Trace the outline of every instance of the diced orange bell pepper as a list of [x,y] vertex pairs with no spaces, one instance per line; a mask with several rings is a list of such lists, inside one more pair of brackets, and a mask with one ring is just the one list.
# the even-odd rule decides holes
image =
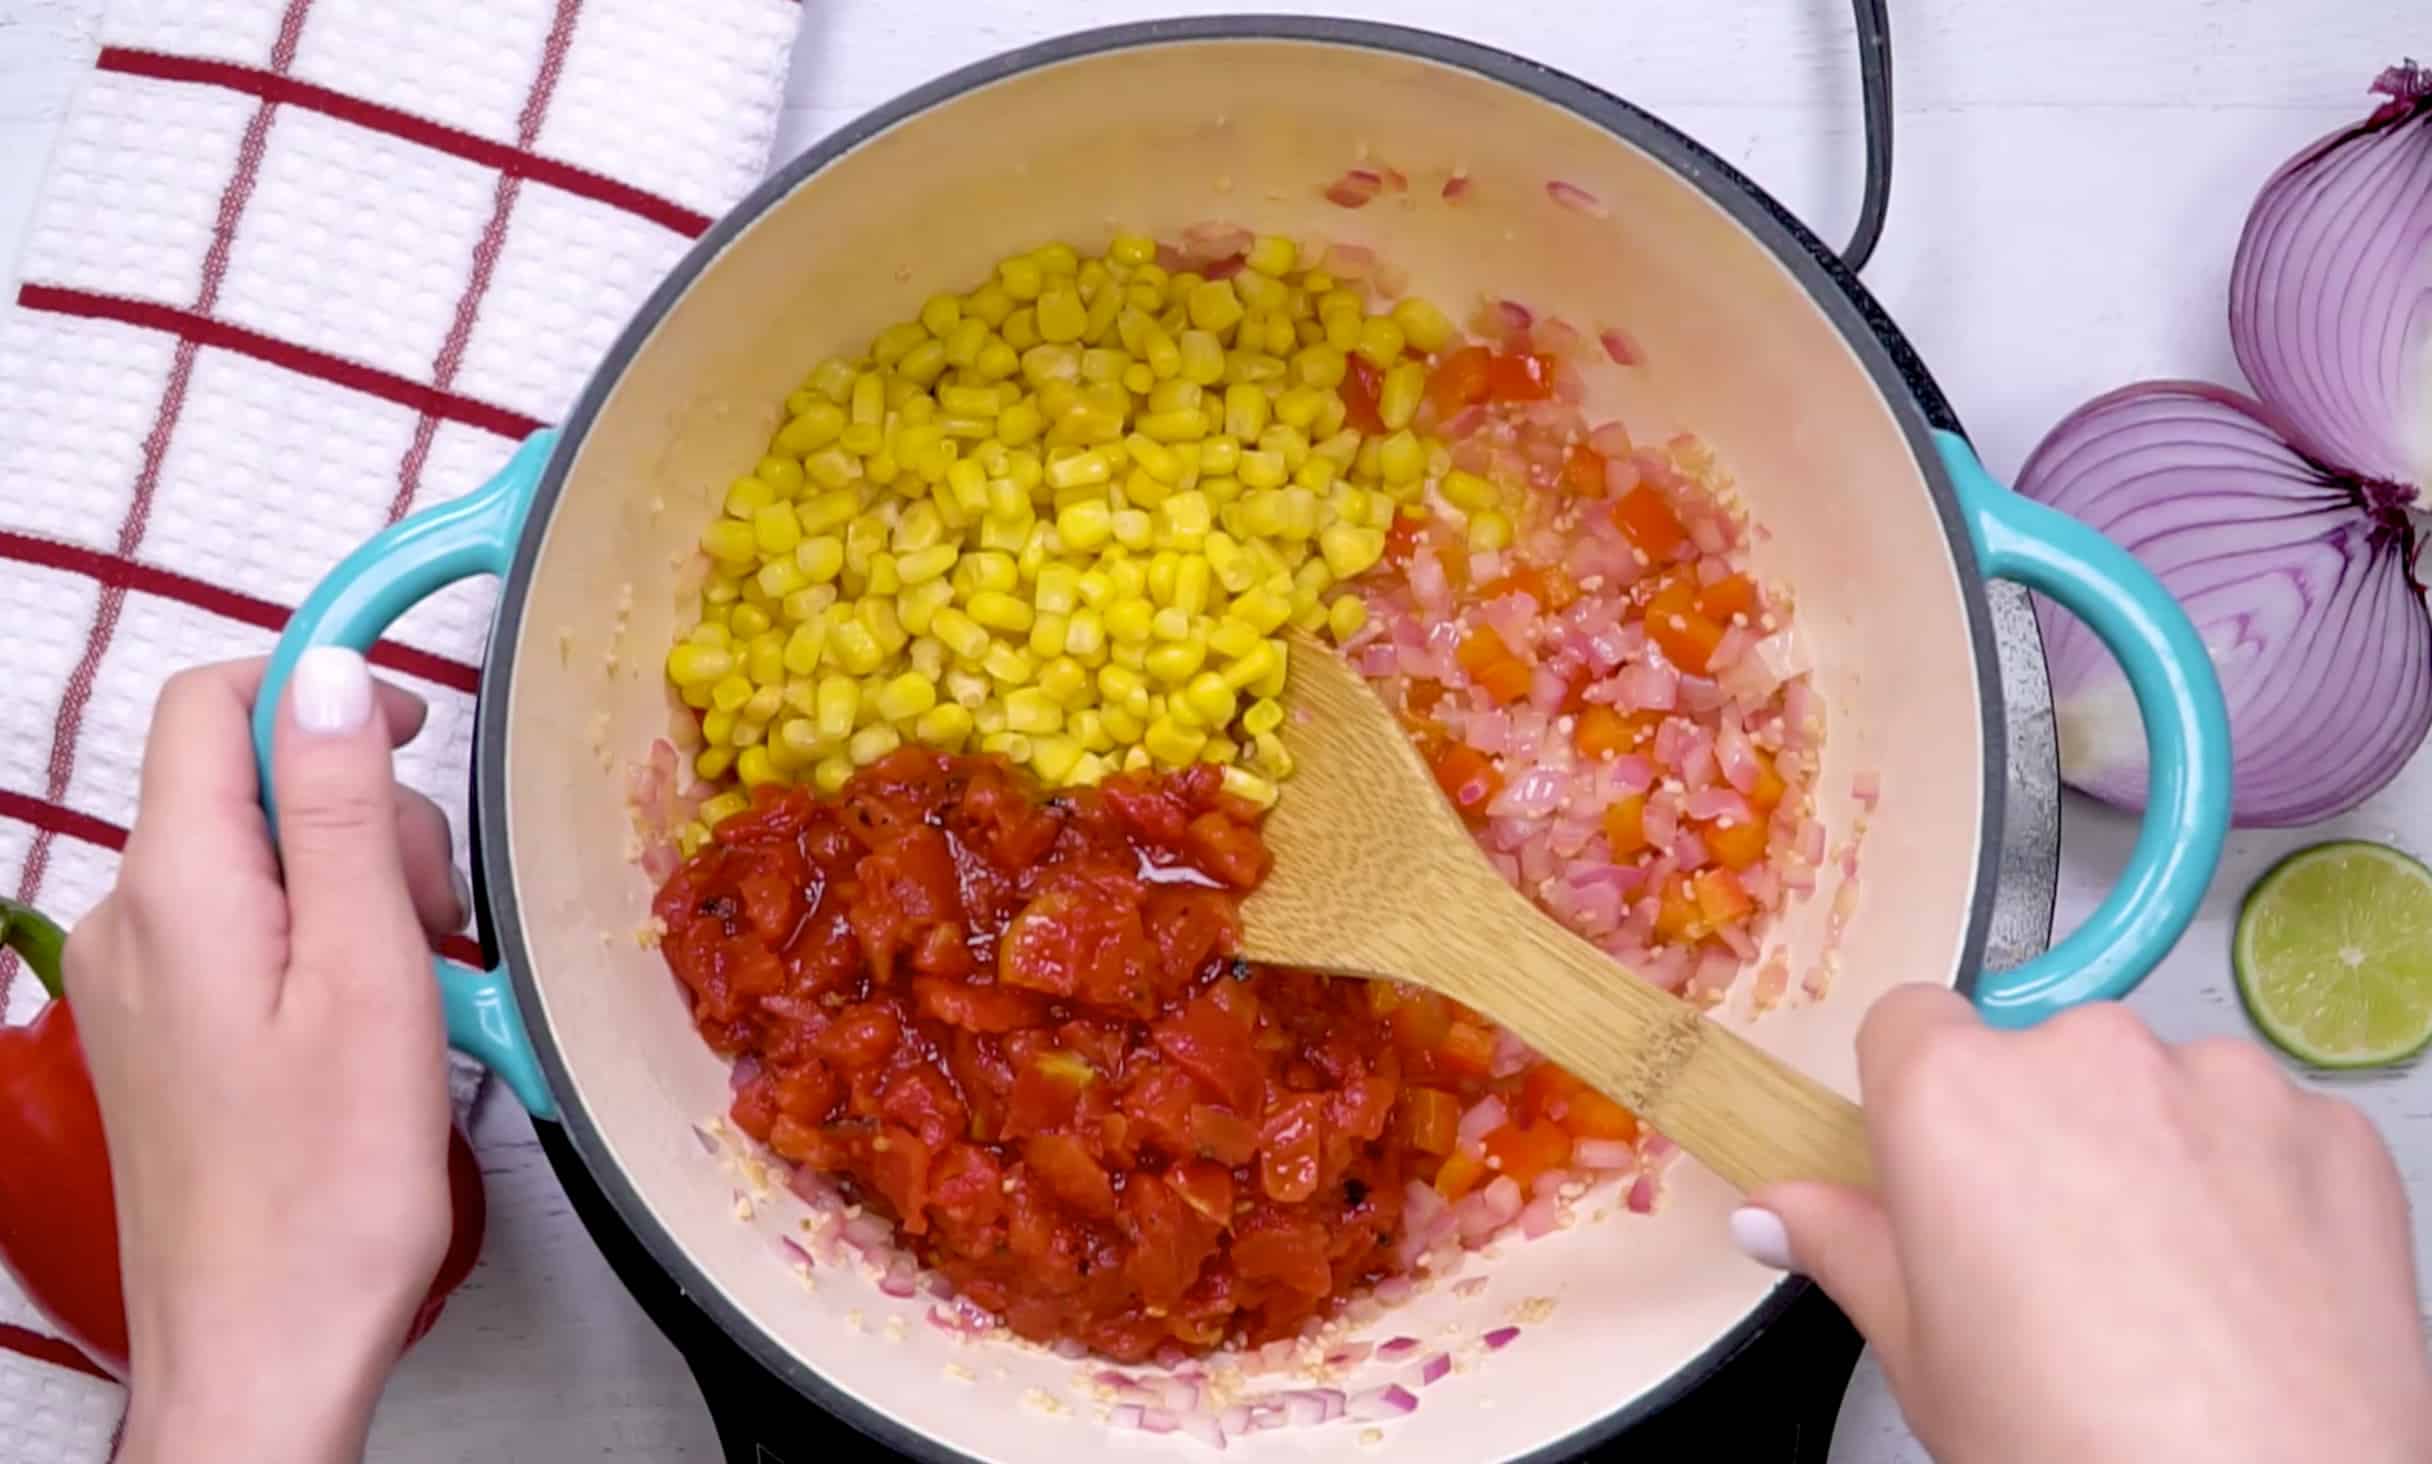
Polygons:
[[1518,1111],[1533,1121],[1560,1122],[1566,1118],[1571,1101],[1581,1092],[1587,1091],[1587,1085],[1556,1063],[1540,1062],[1527,1069],[1522,1078]]
[[1649,636],[1677,668],[1694,675],[1703,675],[1725,632],[1723,627],[1696,609],[1691,591],[1677,584],[1656,596],[1648,605],[1644,622]]
[[1743,920],[1755,907],[1736,874],[1727,869],[1703,869],[1695,874],[1693,881],[1697,906],[1706,929],[1710,931]]
[[1583,442],[1572,446],[1565,459],[1563,473],[1564,486],[1571,492],[1581,496],[1591,497],[1603,495],[1607,485],[1606,461],[1603,455]]
[[1544,1172],[1562,1167],[1570,1161],[1573,1143],[1571,1134],[1551,1122],[1524,1126],[1507,1124],[1489,1133],[1482,1143],[1493,1167],[1526,1189]]
[[1780,804],[1787,791],[1786,781],[1779,774],[1772,756],[1761,749],[1754,749],[1754,756],[1758,769],[1755,782],[1746,796],[1752,808],[1760,814],[1768,814]]
[[1716,822],[1700,825],[1699,832],[1707,851],[1720,864],[1731,870],[1744,870],[1760,862],[1765,856],[1767,845],[1767,826],[1760,822],[1740,818],[1729,823]]
[[1367,995],[1369,1011],[1377,1017],[1387,1017],[1401,1004],[1402,998],[1401,988],[1391,981],[1373,980],[1368,983]]
[[1699,589],[1694,600],[1699,612],[1718,622],[1729,623],[1734,615],[1754,615],[1759,600],[1755,584],[1747,575],[1735,573]]
[[1436,1050],[1439,1066],[1446,1072],[1463,1076],[1482,1078],[1491,1075],[1496,1046],[1494,1033],[1484,1025],[1458,1019],[1452,1023]]
[[1491,1174],[1483,1158],[1463,1150],[1457,1150],[1444,1160],[1435,1177],[1434,1188],[1447,1202],[1458,1201]]
[[1420,992],[1406,995],[1392,1011],[1389,1020],[1397,1040],[1406,1052],[1416,1055],[1431,1054],[1440,1047],[1451,1027],[1451,1016],[1442,999],[1430,993]]
[[1475,684],[1486,691],[1497,704],[1504,705],[1527,697],[1532,677],[1529,664],[1514,653],[1491,627],[1480,625],[1469,631],[1456,648],[1456,662]]
[[1583,757],[1592,758],[1621,755],[1642,750],[1652,739],[1661,717],[1643,713],[1622,713],[1604,704],[1592,704],[1579,711],[1574,727],[1574,746]]
[[1503,778],[1491,759],[1465,743],[1447,742],[1430,759],[1431,768],[1439,785],[1462,813],[1472,817],[1482,817],[1487,806],[1503,788]]
[[1667,883],[1659,896],[1654,932],[1658,940],[1674,942],[1698,938],[1707,932],[1698,903],[1686,877],[1679,877]]
[[1635,546],[1657,564],[1670,560],[1687,541],[1687,532],[1663,495],[1651,485],[1642,483],[1625,494],[1612,508],[1613,520]]
[[1577,584],[1561,566],[1524,564],[1509,571],[1480,590],[1481,598],[1490,600],[1506,594],[1521,593],[1529,595],[1543,611],[1561,611],[1577,600],[1579,593]]
[[1399,1109],[1402,1136],[1415,1150],[1436,1155],[1449,1155],[1454,1151],[1461,1106],[1458,1099],[1441,1089],[1417,1087],[1405,1089],[1400,1096]]
[[1603,822],[1610,853],[1615,860],[1627,859],[1649,846],[1644,827],[1645,795],[1627,793],[1606,808]]
[[1575,1138],[1633,1142],[1638,1138],[1639,1126],[1635,1117],[1629,1110],[1600,1092],[1588,1088],[1572,1099],[1563,1125]]

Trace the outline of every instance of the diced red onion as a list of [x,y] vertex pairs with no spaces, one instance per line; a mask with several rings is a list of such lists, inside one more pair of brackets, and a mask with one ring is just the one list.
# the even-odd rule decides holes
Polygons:
[[691,1127],[698,1143],[705,1153],[714,1156],[722,1149],[719,1141],[704,1125],[696,1124]]
[[1338,243],[1329,245],[1321,257],[1319,268],[1341,280],[1354,281],[1366,278],[1375,265],[1376,256],[1373,250],[1365,246]]
[[1572,1162],[1582,1169],[1604,1172],[1625,1170],[1634,1167],[1637,1161],[1636,1151],[1632,1145],[1622,1141],[1605,1139],[1579,1139],[1573,1145]]
[[1460,1146],[1474,1151],[1480,1149],[1486,1135],[1505,1125],[1508,1120],[1507,1108],[1499,1097],[1490,1094],[1470,1107],[1462,1116],[1457,1127],[1457,1142]]
[[1145,1409],[1136,1405],[1121,1405],[1110,1411],[1107,1422],[1111,1429],[1134,1431],[1143,1429]]
[[1373,1293],[1377,1301],[1387,1306],[1397,1306],[1409,1300],[1415,1292],[1415,1284],[1408,1276],[1388,1276],[1376,1284]]
[[1488,1351],[1499,1351],[1517,1339],[1520,1334],[1520,1327],[1507,1325],[1492,1329],[1483,1334],[1480,1339]]
[[887,1221],[872,1213],[866,1212],[847,1220],[843,1226],[842,1237],[847,1243],[865,1251],[876,1250],[889,1245],[893,1232]]
[[1544,187],[1547,194],[1557,205],[1597,218],[1609,217],[1609,211],[1597,196],[1574,184],[1561,180],[1549,180]]
[[1878,773],[1869,770],[1860,772],[1853,778],[1852,795],[1855,800],[1870,809],[1875,807],[1881,796],[1881,781]]
[[1626,367],[1639,364],[1644,356],[1629,333],[1617,327],[1608,327],[1599,333],[1599,341],[1608,357],[1614,364]]
[[1430,1386],[1449,1375],[1452,1370],[1452,1361],[1448,1353],[1440,1351],[1419,1362],[1413,1369],[1418,1387]]
[[1669,711],[1675,707],[1681,678],[1670,666],[1658,661],[1644,661],[1622,667],[1614,676],[1618,696],[1617,705],[1629,710]]
[[1323,196],[1330,202],[1348,209],[1356,209],[1364,206],[1373,199],[1383,186],[1383,179],[1378,173],[1365,169],[1351,169],[1323,190]]
[[1549,1195],[1532,1198],[1523,1207],[1518,1218],[1519,1226],[1524,1239],[1534,1240],[1555,1232],[1559,1228],[1560,1204],[1556,1197]]
[[1381,1360],[1390,1360],[1399,1358],[1415,1351],[1421,1344],[1420,1339],[1408,1336],[1396,1336],[1382,1343],[1377,1347],[1375,1355]]
[[1455,173],[1442,185],[1441,196],[1447,203],[1457,202],[1468,193],[1472,186],[1472,181],[1467,175]]
[[1348,1398],[1348,1412],[1352,1418],[1362,1421],[1380,1421],[1403,1417],[1414,1411],[1418,1403],[1416,1396],[1398,1384],[1391,1384],[1383,1387],[1367,1389]]
[[739,1091],[753,1083],[763,1071],[761,1060],[754,1053],[746,1052],[737,1057],[730,1068],[729,1079],[730,1091]]
[[1151,1380],[1158,1391],[1162,1406],[1178,1414],[1187,1414],[1198,1410],[1202,1401],[1201,1385],[1195,1380],[1177,1376],[1168,1376]]
[[1487,813],[1494,817],[1521,818],[1539,818],[1560,807],[1567,788],[1566,780],[1560,772],[1536,766],[1514,779],[1488,804]]
[[1145,1408],[1140,1410],[1137,1425],[1140,1431],[1152,1434],[1167,1434],[1177,1432],[1181,1425],[1180,1419],[1170,1411],[1159,1408]]
[[1737,822],[1750,822],[1753,816],[1744,798],[1730,788],[1722,785],[1710,785],[1691,793],[1684,802],[1684,811],[1690,819],[1706,822],[1727,818]]

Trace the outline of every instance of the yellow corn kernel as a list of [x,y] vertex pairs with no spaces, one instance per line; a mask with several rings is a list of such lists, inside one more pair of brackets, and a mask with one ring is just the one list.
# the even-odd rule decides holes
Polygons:
[[1024,307],[1013,312],[1000,327],[1004,343],[1014,351],[1026,351],[1041,343],[1036,324],[1035,307]]
[[1130,460],[1139,472],[1143,472],[1160,483],[1171,485],[1179,482],[1183,474],[1183,464],[1176,449],[1136,431],[1125,440],[1123,446]]
[[1149,514],[1135,507],[1113,511],[1109,516],[1110,532],[1116,543],[1129,551],[1147,549],[1152,541],[1152,521]]
[[1213,574],[1208,560],[1204,556],[1193,555],[1182,560],[1177,567],[1169,601],[1173,609],[1192,617],[1204,616],[1209,609]]
[[985,654],[990,643],[989,631],[962,611],[951,606],[938,608],[932,619],[930,633],[954,655],[967,662],[976,662]]
[[1248,625],[1262,636],[1272,635],[1289,617],[1291,608],[1287,599],[1263,585],[1256,585],[1234,598],[1226,611],[1229,616]]
[[870,554],[866,575],[865,591],[871,595],[891,596],[899,592],[903,585],[894,555],[883,551]]
[[936,685],[913,671],[906,671],[887,681],[879,691],[875,699],[877,715],[891,722],[900,722],[917,716],[931,709],[938,702]]
[[1031,744],[1029,764],[1045,782],[1056,787],[1067,783],[1083,755],[1083,750],[1076,738],[1060,735],[1035,737]]
[[1044,658],[1062,655],[1065,651],[1069,617],[1062,613],[1042,611],[1036,614],[1030,627],[1027,643],[1032,655]]
[[1058,538],[1065,552],[1090,553],[1103,547],[1112,533],[1111,510],[1102,499],[1071,504],[1058,513],[1056,524]]
[[1487,509],[1471,515],[1468,522],[1467,535],[1470,548],[1478,552],[1500,551],[1510,545],[1514,533],[1508,516],[1496,509]]
[[739,720],[736,710],[711,706],[702,717],[702,734],[710,746],[732,749],[735,739],[735,731]]
[[759,550],[753,524],[730,518],[720,518],[705,528],[700,537],[701,547],[716,560],[733,565],[749,565],[756,557]]
[[710,649],[729,649],[733,642],[731,630],[731,611],[713,610],[709,613],[727,617],[723,619],[705,619],[685,632],[684,640],[694,645]]
[[1187,298],[1188,317],[1193,326],[1220,336],[1242,321],[1247,311],[1232,280],[1201,282],[1192,288]]
[[1254,440],[1270,421],[1270,402],[1266,392],[1255,384],[1238,383],[1227,387],[1224,398],[1226,410],[1224,432],[1238,441]]
[[864,767],[876,762],[902,746],[902,737],[893,726],[881,722],[861,729],[852,735],[847,745],[848,756],[855,767]]
[[1010,686],[1020,685],[1030,681],[1035,674],[1035,664],[1025,652],[1005,642],[992,642],[981,661],[982,668],[995,682]]
[[1169,716],[1158,718],[1147,727],[1139,746],[1155,761],[1169,767],[1182,767],[1195,759],[1207,740],[1204,733],[1182,727]]
[[1390,487],[1418,483],[1425,472],[1425,451],[1405,428],[1385,439],[1379,450],[1378,467],[1382,480]]
[[1365,314],[1364,301],[1357,290],[1344,285],[1327,292],[1319,301],[1317,311],[1326,343],[1347,353],[1357,348],[1360,343]]
[[1038,669],[1037,686],[1061,705],[1070,706],[1085,705],[1090,699],[1092,682],[1088,672],[1078,661],[1068,655],[1058,655],[1045,661]]
[[770,484],[753,475],[745,475],[732,480],[724,500],[724,507],[727,514],[746,523],[755,523],[759,513],[776,502],[777,496]]
[[965,610],[973,620],[986,627],[1011,632],[1027,632],[1031,627],[1034,618],[1031,606],[1007,592],[996,590],[983,590],[970,596],[965,603]]
[[1113,467],[1107,454],[1099,449],[1091,448],[1048,462],[1045,468],[1045,479],[1052,488],[1060,490],[1105,484],[1112,479]]
[[1136,234],[1117,234],[1110,243],[1107,256],[1114,262],[1135,268],[1152,264],[1156,255],[1156,241],[1150,237]]
[[1283,722],[1284,712],[1280,702],[1272,698],[1261,698],[1253,703],[1242,715],[1242,729],[1254,737],[1275,732]]
[[1232,721],[1237,709],[1237,694],[1215,672],[1203,671],[1193,676],[1180,694],[1180,699],[1188,703],[1203,725],[1213,728],[1222,728]]
[[937,580],[949,573],[959,558],[959,551],[954,544],[940,543],[899,556],[894,561],[894,571],[902,587],[913,587]]
[[851,619],[830,628],[823,654],[829,662],[856,676],[872,674],[883,662],[886,653],[869,628],[857,619]]
[[805,457],[835,441],[847,423],[845,413],[835,402],[815,401],[791,418],[777,433],[772,444],[778,451],[798,458]]
[[975,722],[980,734],[979,751],[1002,757],[1011,762],[1026,763],[1030,755],[1031,742],[1027,735],[1008,731],[1001,725],[990,727],[990,719],[984,715]]
[[735,657],[726,650],[686,642],[679,644],[670,651],[667,662],[669,679],[681,687],[709,686],[732,674],[735,669]]
[[841,751],[822,758],[813,771],[813,784],[821,794],[833,795],[841,791],[855,770],[851,759]]
[[1371,568],[1383,558],[1385,535],[1376,529],[1337,522],[1318,535],[1324,567],[1338,580],[1347,580]]
[[858,719],[861,693],[859,683],[847,675],[831,673],[820,678],[815,691],[812,719],[815,730],[824,739],[839,741],[850,735]]
[[1109,605],[1104,613],[1107,632],[1116,643],[1133,643],[1144,642],[1151,637],[1155,609],[1145,598],[1126,598]]
[[948,751],[958,750],[970,735],[973,727],[973,719],[969,710],[953,702],[945,702],[934,706],[920,714],[914,725],[914,736],[924,744]]
[[1420,362],[1404,360],[1386,369],[1378,392],[1378,416],[1386,428],[1396,431],[1408,427],[1414,418],[1424,392],[1426,369]]
[[1317,420],[1324,403],[1331,398],[1331,393],[1307,386],[1295,386],[1281,393],[1274,402],[1275,421],[1306,433]]
[[1409,296],[1396,303],[1391,312],[1392,320],[1400,327],[1408,348],[1423,354],[1433,354],[1449,343],[1453,332],[1451,323],[1436,306],[1421,297]]
[[759,606],[748,604],[737,604],[728,613],[728,626],[734,639],[745,639],[762,633],[772,628],[773,622],[768,612]]
[[1041,613],[1069,614],[1078,604],[1080,572],[1069,564],[1050,564],[1042,568],[1033,588],[1033,605]]
[[1313,450],[1294,475],[1294,485],[1323,495],[1333,484],[1340,467],[1331,458],[1319,456]]
[[730,712],[738,711],[749,699],[756,688],[744,675],[736,671],[719,680],[712,688],[712,705],[719,710]]
[[1364,601],[1356,595],[1346,594],[1334,600],[1328,608],[1328,629],[1337,643],[1348,640],[1367,624],[1369,613]]
[[1169,605],[1154,611],[1151,623],[1151,638],[1155,640],[1177,642],[1189,639],[1191,632],[1191,617],[1185,612]]
[[1294,377],[1304,388],[1331,391],[1340,385],[1347,373],[1347,359],[1345,353],[1322,341],[1316,344],[1301,348],[1291,358]]
[[[1241,452],[1237,473],[1240,482],[1247,487],[1255,489],[1273,489],[1281,486],[1288,478],[1283,457],[1280,453],[1260,449]],[[1252,531],[1271,534],[1272,529]]]
[[743,748],[737,756],[734,767],[735,777],[745,788],[756,788],[765,784],[782,781],[765,746],[753,745]]
[[1390,315],[1367,316],[1362,322],[1357,353],[1380,372],[1396,364],[1404,349],[1405,339],[1403,329]]
[[1464,470],[1456,469],[1445,475],[1440,484],[1440,490],[1447,502],[1466,513],[1474,513],[1496,506],[1498,495],[1493,485],[1484,478]]
[[1048,343],[1065,344],[1079,341],[1087,330],[1088,312],[1076,289],[1064,285],[1041,293],[1036,309],[1036,321],[1039,335]]
[[1206,648],[1204,640],[1188,639],[1179,641],[1165,641],[1154,646],[1147,652],[1146,667],[1152,677],[1171,686],[1179,686],[1198,673],[1205,660]]
[[1102,700],[1107,707],[1132,710],[1136,716],[1146,710],[1148,694],[1147,683],[1136,670],[1117,664],[1100,667],[1095,679]]
[[1278,801],[1279,789],[1273,780],[1239,766],[1226,766],[1222,772],[1221,790],[1260,809],[1270,809]]
[[997,269],[997,283],[1009,301],[1032,301],[1038,298],[1044,285],[1044,272],[1037,261],[1027,256],[1014,256],[1000,262]]
[[794,509],[802,535],[813,538],[828,535],[849,523],[859,511],[858,495],[850,487],[838,487],[811,496],[797,503]]
[[1063,727],[1063,707],[1042,688],[1026,686],[1009,692],[1005,698],[1006,726],[1013,732],[1029,734],[1057,732]]
[[706,799],[697,810],[698,821],[713,829],[725,820],[747,810],[751,801],[743,793],[731,790]]

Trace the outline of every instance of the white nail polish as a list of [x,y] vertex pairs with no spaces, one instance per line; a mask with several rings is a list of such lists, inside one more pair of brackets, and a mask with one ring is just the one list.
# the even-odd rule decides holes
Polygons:
[[305,651],[297,661],[290,683],[293,713],[298,726],[308,732],[327,735],[352,732],[367,724],[373,708],[374,688],[364,658],[354,650],[338,646],[316,646]]
[[470,922],[474,912],[474,894],[467,876],[461,869],[451,864],[450,871],[453,890],[465,922]]
[[1789,1271],[1794,1269],[1787,1232],[1780,1218],[1771,1211],[1755,1206],[1743,1206],[1732,1213],[1729,1220],[1730,1232],[1735,1245],[1752,1260],[1776,1270]]

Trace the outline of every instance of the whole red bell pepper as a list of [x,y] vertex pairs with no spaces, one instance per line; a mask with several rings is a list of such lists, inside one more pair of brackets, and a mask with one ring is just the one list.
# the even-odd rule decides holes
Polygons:
[[[42,1314],[95,1363],[123,1379],[128,1369],[128,1342],[108,1156],[97,1099],[83,1061],[72,1012],[62,995],[61,972],[65,938],[58,926],[23,904],[0,898],[0,946],[15,951],[52,999],[27,1026],[0,1028],[0,1260]],[[486,1203],[477,1162],[461,1132],[451,1132],[448,1166],[453,1224],[450,1244],[406,1339],[408,1346],[431,1330],[450,1294],[473,1268],[486,1224]]]

